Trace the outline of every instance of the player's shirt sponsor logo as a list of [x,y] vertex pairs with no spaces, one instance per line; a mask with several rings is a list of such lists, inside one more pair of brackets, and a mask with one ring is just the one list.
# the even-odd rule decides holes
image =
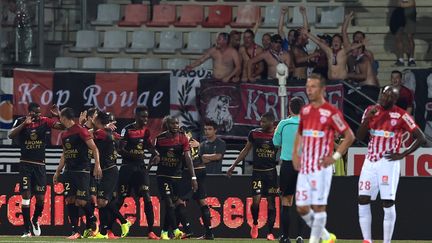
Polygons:
[[370,130],[370,134],[373,136],[380,137],[391,138],[395,137],[395,133],[393,132],[382,130],[372,130],[374,129]]
[[329,110],[320,108],[319,111],[320,115],[323,116],[328,117],[332,114],[331,113]]
[[321,138],[325,136],[325,133],[323,131],[313,130],[303,130],[302,135],[302,136],[306,137]]
[[399,119],[401,117],[400,113],[394,112],[389,112],[389,114],[390,118],[395,119]]
[[347,128],[345,124],[339,114],[336,114],[332,116],[332,118],[334,122],[340,131],[343,131]]
[[411,117],[410,115],[406,114],[405,113],[402,117],[402,119],[406,122],[410,129],[414,129],[416,126],[415,122],[414,121]]

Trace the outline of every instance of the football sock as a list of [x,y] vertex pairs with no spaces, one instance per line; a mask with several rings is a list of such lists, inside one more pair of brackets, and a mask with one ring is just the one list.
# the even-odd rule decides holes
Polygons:
[[372,241],[371,240],[372,237],[371,232],[371,226],[372,218],[370,204],[362,205],[359,204],[358,206],[359,222],[364,240]]
[[42,204],[38,204],[36,201],[35,210],[33,216],[33,218],[36,222],[42,214],[44,205]]
[[[268,234],[272,234],[274,226],[276,214],[276,211],[273,205],[273,207],[268,206],[268,216],[267,220],[268,230]],[[271,200],[269,201],[274,203],[274,200]]]
[[145,206],[144,208],[147,221],[148,227],[148,232],[153,232],[154,218],[153,206],[151,200],[147,201],[144,202]]
[[395,205],[392,206],[387,208],[384,208],[384,212],[383,231],[384,231],[383,238],[383,243],[390,243],[391,241],[392,236],[396,219],[396,214]]
[[186,208],[184,204],[179,204],[175,209],[176,217],[178,221],[182,224],[184,231],[184,232],[189,233],[191,232],[190,225],[189,221],[188,220],[186,214]]
[[113,221],[115,221],[115,219],[119,219],[120,223],[123,224],[127,223],[126,219],[123,216],[119,211],[119,209],[117,203],[114,201],[110,201],[107,206],[110,210],[111,213],[114,218]]
[[24,227],[26,232],[30,232],[31,225],[30,220],[30,209],[29,205],[25,206],[22,206],[22,211],[24,222]]
[[252,204],[251,207],[251,212],[253,219],[253,223],[254,225],[258,225],[258,219],[259,209],[259,205]]
[[327,216],[326,212],[317,212],[319,213],[314,213],[314,218],[312,223],[311,232],[311,238],[317,238],[319,239],[321,237],[324,226],[325,227]]
[[290,207],[288,206],[282,206],[281,215],[280,215],[282,226],[282,233],[287,239],[289,236],[289,232],[290,224],[289,213]]
[[211,232],[211,217],[210,213],[209,208],[206,204],[205,206],[201,206],[201,211],[203,222],[204,225],[207,233]]
[[67,207],[68,212],[69,216],[69,218],[73,233],[77,233],[78,231],[79,212],[79,208],[74,204],[68,204]]
[[[302,216],[303,219],[310,228],[312,229],[313,222],[315,219],[315,214],[313,210],[310,210],[307,214]],[[328,240],[330,238],[330,234],[329,233],[325,228],[325,222],[324,224],[324,228],[322,229],[321,238],[324,240]]]

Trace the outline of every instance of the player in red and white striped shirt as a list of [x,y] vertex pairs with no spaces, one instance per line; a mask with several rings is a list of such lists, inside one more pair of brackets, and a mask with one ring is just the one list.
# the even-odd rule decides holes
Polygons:
[[[357,133],[357,138],[363,140],[369,132],[370,139],[366,159],[363,165],[359,181],[359,220],[364,240],[363,243],[372,243],[371,230],[371,223],[372,219],[370,207],[370,201],[376,199],[378,192],[382,201],[384,210],[383,237],[385,243],[391,242],[394,226],[396,219],[395,202],[396,192],[399,180],[400,170],[400,160],[417,149],[421,144],[425,142],[425,136],[418,126],[407,112],[395,105],[398,98],[399,92],[395,87],[387,86],[383,89],[378,105],[368,107],[364,113],[361,124]],[[402,141],[402,134],[407,131],[412,133],[416,139],[404,152],[400,153],[400,149]]]
[[[328,232],[325,227],[327,217],[326,210],[327,200],[330,190],[332,175],[333,171],[331,165],[344,154],[354,140],[354,135],[344,119],[342,113],[336,108],[324,100],[325,84],[325,80],[319,74],[313,74],[307,79],[306,90],[310,103],[301,110],[300,115],[300,122],[294,145],[293,160],[293,164],[296,169],[300,169],[297,182],[296,197],[297,210],[302,217],[311,228],[311,235],[309,243],[318,243],[321,237],[323,243],[334,243],[336,239],[335,235]],[[345,139],[333,155],[334,138],[336,133],[343,135]],[[301,147],[301,154],[298,153]]]

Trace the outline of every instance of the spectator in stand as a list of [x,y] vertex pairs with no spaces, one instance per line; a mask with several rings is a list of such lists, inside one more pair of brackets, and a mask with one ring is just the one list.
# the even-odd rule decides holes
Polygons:
[[282,63],[286,64],[289,67],[291,63],[291,57],[289,53],[282,50],[282,39],[280,35],[276,34],[271,37],[271,48],[267,51],[263,52],[259,55],[249,60],[247,69],[248,71],[249,80],[252,82],[256,81],[256,78],[253,77],[253,69],[254,65],[262,61],[266,62],[268,69],[268,79],[276,79],[276,68],[277,64]]
[[241,34],[243,33],[235,30],[232,30],[229,35],[230,35],[230,41],[229,43],[230,47],[231,47],[238,51],[240,47],[241,43]]
[[294,34],[295,30],[293,29],[292,29],[288,32],[288,36],[286,36],[284,30],[285,20],[285,16],[288,12],[288,7],[283,7],[281,10],[278,27],[278,33],[283,39],[282,45],[282,49],[285,51],[290,51],[290,47],[293,42],[294,44]]
[[211,48],[203,55],[197,60],[191,64],[186,66],[184,70],[189,71],[205,62],[207,59],[212,58],[213,62],[213,76],[216,80],[220,80],[223,82],[227,82],[231,81],[235,82],[239,81],[239,79],[241,72],[241,60],[237,50],[229,46],[230,41],[230,37],[228,33],[222,32],[224,33],[219,33],[216,42],[216,46]]
[[328,66],[328,76],[329,80],[338,81],[347,79],[347,70],[346,66],[347,62],[347,54],[350,50],[355,49],[359,47],[365,45],[362,43],[358,43],[354,44],[347,48],[342,48],[342,36],[338,34],[333,35],[332,40],[331,47],[328,46],[318,38],[314,35],[310,34],[307,28],[302,28],[301,32],[306,35],[322,49],[325,53],[327,58]]
[[[408,66],[413,67],[417,65],[414,59],[415,48],[414,35],[416,31],[416,4],[415,0],[399,0],[399,6],[403,9],[405,24],[404,26],[400,26],[396,33],[395,44],[397,60],[394,66],[404,66],[404,62],[403,55],[405,50],[408,56]],[[405,33],[408,38],[408,44],[406,49],[404,49],[404,45],[403,41]]]
[[262,45],[263,45],[262,47],[264,51],[268,50],[270,48],[271,44],[271,34],[269,33],[265,33],[262,37]]
[[[348,28],[353,19],[354,13],[352,10],[348,15],[345,16],[344,21],[342,27],[342,32],[343,42],[344,48],[348,47],[352,45],[350,41],[349,42],[348,32]],[[352,37],[353,43],[365,43],[366,39],[366,36],[364,32],[360,31],[355,31]],[[365,49],[364,54],[365,55],[369,58],[372,64],[375,74],[377,74],[378,68],[378,63],[374,58],[374,57],[373,53],[369,50]],[[348,67],[349,71],[352,71],[355,64],[355,59],[353,56],[349,56],[348,59]]]
[[3,0],[1,1],[2,17],[1,24],[4,25],[14,25],[16,17],[16,13],[17,9],[16,2],[15,0]]
[[402,84],[402,74],[400,71],[394,70],[391,74],[391,85],[399,90],[399,95],[398,99],[396,103],[397,106],[405,110],[408,114],[412,114],[414,101],[414,97],[412,91],[406,87]]
[[[249,60],[262,53],[263,49],[258,45],[254,42],[255,35],[253,31],[249,29],[248,29],[244,32],[243,37],[243,45],[240,47],[239,52],[241,58],[243,62],[242,63],[242,81],[246,83],[249,79],[248,73],[247,71],[247,67]],[[261,75],[264,69],[264,65],[263,62],[258,62],[255,66],[252,74],[255,79],[257,79],[261,78]]]
[[[326,54],[323,49],[322,49],[318,47],[316,51],[320,54],[316,57],[317,58],[311,60],[315,63],[315,65],[313,72],[315,73],[319,73],[320,74],[327,79],[328,79],[328,66]],[[319,38],[321,42],[329,47],[331,46],[332,38],[331,36],[327,34],[322,34],[324,35],[318,35]]]
[[[348,73],[347,78],[351,81],[358,83],[360,86],[360,91],[362,92],[372,99],[372,100],[377,101],[380,90],[379,87],[378,79],[375,73],[373,72],[372,63],[369,57],[364,53],[365,47],[363,45],[351,50],[352,55],[355,59],[353,71]],[[353,101],[357,101],[357,104],[362,103],[361,100],[353,99]],[[366,108],[366,106],[362,108]]]

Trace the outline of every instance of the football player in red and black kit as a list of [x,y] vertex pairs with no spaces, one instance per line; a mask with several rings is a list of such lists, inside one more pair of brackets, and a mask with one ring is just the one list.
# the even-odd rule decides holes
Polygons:
[[102,178],[99,182],[97,188],[97,205],[99,209],[100,228],[100,232],[93,237],[95,239],[113,239],[117,238],[111,230],[112,222],[113,221],[118,218],[122,221],[125,221],[124,217],[120,214],[119,210],[114,200],[113,195],[116,192],[119,172],[116,163],[117,159],[116,144],[116,140],[120,140],[120,135],[113,131],[113,130],[107,127],[110,122],[110,116],[108,113],[99,111],[94,120],[94,128],[93,135],[95,143],[99,150],[102,172]]
[[[22,197],[22,210],[25,230],[22,237],[31,237],[31,226],[35,236],[39,236],[41,232],[39,225],[38,220],[42,213],[44,205],[44,199],[46,187],[45,149],[47,142],[47,138],[46,133],[52,129],[50,128],[61,129],[65,128],[57,121],[47,117],[41,116],[41,109],[38,103],[30,103],[28,107],[28,115],[17,119],[14,124],[12,129],[8,136],[11,140],[17,137],[21,152],[20,161],[20,174],[21,180],[20,185],[20,189]],[[36,204],[32,220],[30,220],[30,200],[33,194],[36,198]],[[57,117],[59,112],[57,107],[53,107],[51,113]]]
[[[65,200],[69,215],[70,222],[72,226],[72,234],[67,239],[77,239],[81,237],[78,227],[79,215],[79,208],[83,209],[86,215],[87,220],[89,220],[93,225],[96,221],[93,208],[89,200],[90,192],[90,167],[91,155],[94,157],[95,163],[93,174],[97,180],[102,177],[102,171],[100,166],[99,153],[97,148],[92,138],[87,129],[77,124],[73,120],[75,116],[74,111],[70,108],[63,108],[60,114],[60,121],[68,130],[61,135],[63,150],[59,165],[53,178],[54,184],[57,184],[60,173],[65,167],[63,176]],[[89,153],[89,148],[92,153]]]
[[[94,123],[98,112],[98,108],[92,107],[80,113],[79,119],[78,120],[80,125],[81,125],[85,128],[90,132],[94,132],[92,131],[96,128],[95,127]],[[97,185],[95,177],[91,174],[90,175],[90,203],[93,210],[93,212],[96,207],[97,201]],[[87,238],[93,235],[91,222],[87,221],[86,224],[86,228],[82,236],[83,238]],[[90,171],[94,171],[94,164],[90,164]]]
[[267,223],[268,229],[267,240],[276,240],[272,232],[275,221],[276,212],[275,199],[278,194],[277,172],[276,167],[278,163],[276,158],[277,150],[273,143],[273,140],[275,116],[272,112],[267,112],[261,116],[260,127],[249,132],[248,141],[244,148],[240,153],[238,157],[226,173],[230,177],[235,167],[239,162],[243,161],[252,148],[253,154],[252,190],[253,202],[251,206],[251,211],[253,219],[253,225],[251,229],[251,238],[256,239],[258,236],[258,224],[259,206],[262,195],[267,197],[268,205],[268,216]]
[[[160,239],[153,231],[154,217],[153,207],[150,195],[150,181],[149,174],[144,162],[146,149],[154,156],[157,154],[150,140],[150,130],[146,127],[148,120],[148,108],[144,106],[138,106],[135,110],[135,122],[126,126],[122,131],[119,152],[122,156],[122,163],[119,174],[118,192],[119,202],[119,206],[123,205],[124,199],[126,197],[133,191],[136,197],[142,197],[144,201],[144,208],[148,225],[148,239]],[[122,223],[122,237],[126,236],[129,231],[130,222],[128,221]]]
[[154,157],[149,166],[150,168],[152,164],[157,164],[158,168],[156,173],[159,190],[165,209],[165,217],[161,234],[161,239],[165,240],[169,239],[168,230],[172,229],[176,239],[181,239],[184,235],[184,233],[178,229],[178,226],[175,211],[176,203],[179,199],[179,186],[182,176],[183,163],[185,163],[189,171],[192,181],[192,186],[194,193],[198,187],[190,153],[189,140],[183,132],[180,132],[178,119],[170,116],[164,118],[167,130],[158,135],[156,139],[155,147],[159,154]]

